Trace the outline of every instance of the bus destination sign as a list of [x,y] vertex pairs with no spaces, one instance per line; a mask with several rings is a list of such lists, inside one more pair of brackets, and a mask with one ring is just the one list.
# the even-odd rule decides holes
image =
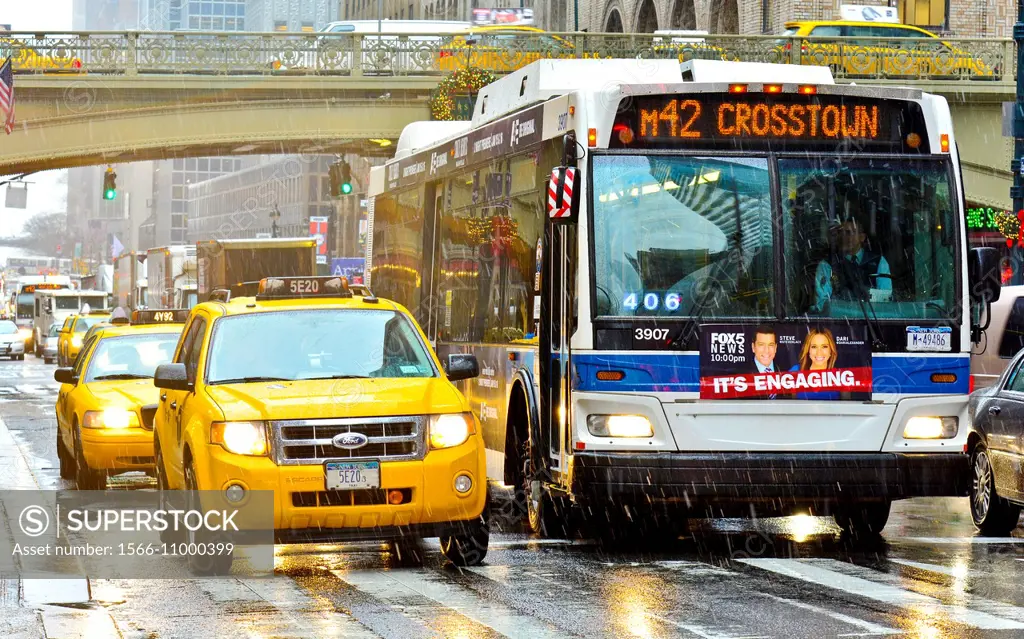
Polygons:
[[611,146],[620,148],[705,143],[755,147],[789,145],[793,146],[850,143],[868,146],[902,147],[909,152],[926,152],[927,143],[922,115],[916,103],[906,101],[876,100],[834,95],[745,94],[718,94],[693,96],[668,95],[637,98],[618,118],[612,135]]

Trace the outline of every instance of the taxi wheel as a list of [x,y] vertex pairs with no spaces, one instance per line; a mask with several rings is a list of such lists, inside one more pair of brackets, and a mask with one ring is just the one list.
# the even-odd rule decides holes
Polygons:
[[[155,440],[154,444],[155,448],[155,471],[159,503],[161,510],[170,510],[175,507],[170,504],[169,493],[169,483],[167,479],[162,451],[159,444],[159,440]],[[162,543],[171,544],[179,543],[185,540],[181,530],[175,530],[169,527],[160,531],[159,535]]]
[[25,357],[25,355],[24,354],[20,354],[15,358],[19,361],[24,361]]
[[[190,551],[188,555],[188,566],[190,571],[197,576],[228,575],[230,572],[233,561],[233,553],[225,554],[206,554]],[[201,504],[199,497],[199,490],[194,466],[191,461],[185,466],[186,510],[202,511]],[[186,529],[186,537],[189,548],[219,543],[217,537],[210,532],[202,529],[194,531]]]
[[84,455],[81,442],[80,428],[76,424],[75,429],[75,479],[78,490],[105,490],[107,481],[106,474],[102,472],[90,469]]
[[60,479],[70,480],[75,478],[75,472],[70,453],[66,449],[58,426],[56,438],[56,446],[59,463]]
[[973,523],[981,533],[990,536],[1008,536],[1017,526],[1020,516],[1021,508],[1000,497],[996,492],[994,484],[994,475],[989,454],[984,443],[979,442],[971,453],[971,467],[972,479],[969,491],[969,500]]
[[457,566],[475,566],[481,564],[487,553],[489,542],[489,509],[487,505],[479,518],[465,523],[463,531],[458,534],[440,538],[441,548],[443,555]]
[[833,515],[835,522],[843,531],[844,535],[848,535],[852,540],[868,540],[877,538],[885,527],[890,513],[891,501],[846,504],[835,511]]

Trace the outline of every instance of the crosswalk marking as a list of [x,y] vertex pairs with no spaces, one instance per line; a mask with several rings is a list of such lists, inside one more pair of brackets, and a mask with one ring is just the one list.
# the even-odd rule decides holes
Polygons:
[[998,630],[1024,629],[1024,622],[1000,617],[961,606],[944,604],[939,599],[860,577],[848,575],[800,560],[786,559],[740,559],[739,562],[764,570],[810,583],[843,591],[853,595],[900,607],[917,608],[929,614],[941,613],[958,622],[981,629]]
[[335,576],[369,595],[386,601],[393,599],[403,591],[428,599],[442,606],[452,609],[475,622],[507,636],[514,637],[523,636],[541,639],[563,637],[564,633],[545,623],[501,604],[488,602],[466,588],[446,583],[440,575],[434,576],[425,570],[359,571],[340,571],[331,571]]
[[923,544],[934,544],[947,545],[951,544],[960,545],[981,545],[1004,544],[1024,544],[1024,538],[1018,537],[982,537],[900,537],[889,541],[905,541]]
[[646,616],[666,624],[679,628],[704,639],[770,639],[768,635],[736,635],[699,625],[679,623],[647,611]]
[[962,568],[954,566],[950,567],[896,558],[890,558],[889,562],[928,572],[936,573],[955,578],[962,578],[968,576],[969,572],[966,568]]
[[764,594],[763,596],[784,604],[823,615],[844,623],[860,628],[865,633],[851,633],[838,636],[856,636],[902,634],[903,631],[876,624],[823,608],[806,603],[768,594]]

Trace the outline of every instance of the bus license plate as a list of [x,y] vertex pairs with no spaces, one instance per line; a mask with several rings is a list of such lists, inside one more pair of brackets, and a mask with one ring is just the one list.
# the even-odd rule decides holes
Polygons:
[[947,352],[952,350],[952,331],[951,327],[907,327],[907,351],[928,351]]
[[380,461],[367,461],[365,462],[329,462],[325,463],[326,485],[326,490],[346,490],[372,488],[380,488]]

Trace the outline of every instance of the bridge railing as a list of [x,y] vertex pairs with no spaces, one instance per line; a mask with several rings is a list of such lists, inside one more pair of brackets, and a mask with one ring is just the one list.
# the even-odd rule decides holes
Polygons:
[[136,32],[8,33],[0,42],[0,46],[13,56],[16,74],[105,74],[128,75],[161,74],[408,76],[442,75],[470,65],[501,74],[539,59],[619,58],[731,60],[829,66],[837,79],[872,80],[1015,81],[1016,51],[1012,40],[967,38],[823,38],[747,35],[667,36],[643,34],[569,33],[491,33],[462,36],[427,34],[360,34],[205,32]]

